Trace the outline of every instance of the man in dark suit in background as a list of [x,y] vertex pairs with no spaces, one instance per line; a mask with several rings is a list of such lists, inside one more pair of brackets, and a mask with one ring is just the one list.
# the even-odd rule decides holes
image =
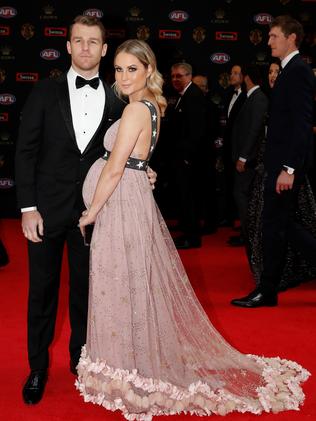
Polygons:
[[186,63],[177,63],[172,66],[171,73],[172,85],[179,95],[178,101],[176,103],[174,109],[169,110],[169,120],[170,158],[171,164],[174,171],[175,193],[177,196],[178,219],[183,235],[175,240],[176,247],[180,249],[185,249],[199,247],[201,246],[201,242],[199,205],[200,199],[198,192],[200,191],[200,184],[204,182],[198,177],[201,173],[201,158],[204,152],[206,137],[206,105],[205,98],[202,92],[196,85],[192,83],[192,68],[190,64]]
[[260,87],[261,81],[261,75],[257,65],[246,65],[242,67],[242,72],[247,94],[247,99],[243,104],[235,120],[232,130],[232,140],[231,144],[232,154],[232,161],[235,167],[233,192],[238,214],[240,220],[242,236],[247,250],[248,242],[247,224],[248,204],[252,186],[252,183],[256,173],[256,160],[259,147],[265,136],[265,121],[268,108],[268,100],[266,96],[262,91]]
[[[233,187],[235,167],[231,158],[231,143],[232,129],[236,118],[246,98],[246,94],[242,88],[243,86],[243,78],[240,65],[236,64],[232,66],[230,73],[230,84],[231,86],[230,91],[225,101],[224,108],[224,114],[226,122],[223,139],[224,140],[223,149],[223,157],[225,181],[225,201],[224,205],[225,209],[224,214],[224,223],[229,226],[233,227],[236,216],[236,209],[233,196]],[[232,245],[242,245],[243,243],[240,235],[232,237],[229,242]]]
[[277,79],[271,97],[266,150],[264,162],[266,173],[264,196],[263,223],[263,271],[261,276],[260,287],[244,298],[232,300],[232,304],[244,307],[277,306],[277,291],[284,265],[284,260],[288,241],[301,252],[304,257],[312,263],[316,262],[316,239],[300,225],[295,220],[295,209],[299,189],[307,170],[312,149],[312,127],[313,101],[315,85],[315,77],[310,67],[301,59],[298,49],[303,38],[303,29],[301,24],[290,16],[279,16],[270,24],[269,41],[273,57],[278,57],[281,61],[282,70]]
[[61,266],[64,246],[67,242],[70,280],[69,308],[70,316],[71,334],[69,347],[71,372],[75,373],[81,349],[86,339],[86,330],[88,295],[89,248],[85,246],[78,225],[79,218],[84,207],[82,196],[82,187],[83,181],[92,163],[103,154],[103,137],[109,126],[120,117],[124,106],[108,86],[101,81],[98,76],[100,60],[106,53],[105,30],[101,22],[97,19],[85,16],[78,16],[70,27],[67,48],[72,60],[70,70],[57,80],[44,80],[35,85],[23,109],[16,152],[16,177],[18,204],[22,212],[22,230],[28,241],[29,267],[30,279],[28,305],[28,358],[31,371],[23,390],[24,403],[35,404],[41,400],[47,379],[49,360],[48,349],[53,340],[57,309]]

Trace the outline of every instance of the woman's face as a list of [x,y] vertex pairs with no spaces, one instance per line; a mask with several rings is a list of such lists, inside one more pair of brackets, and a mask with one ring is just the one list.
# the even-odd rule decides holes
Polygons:
[[280,70],[280,66],[279,65],[275,63],[271,63],[270,67],[269,68],[268,76],[268,80],[270,88],[274,88],[273,87],[275,83],[275,82]]
[[124,52],[120,52],[116,57],[114,62],[115,72],[115,77],[118,87],[123,94],[124,95],[132,97],[138,97],[141,93],[146,87],[146,80],[150,73],[150,65],[147,69],[134,55]]

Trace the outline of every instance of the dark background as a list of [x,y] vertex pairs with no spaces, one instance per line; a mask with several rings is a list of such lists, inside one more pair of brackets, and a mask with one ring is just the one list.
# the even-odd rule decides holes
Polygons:
[[[306,35],[301,51],[305,60],[316,69],[316,0],[251,0],[251,7],[241,0],[196,0],[186,1],[168,0],[150,1],[146,0],[124,1],[75,1],[76,5],[69,1],[0,1],[0,6],[0,217],[13,217],[18,215],[15,202],[13,159],[16,140],[22,106],[34,82],[38,79],[57,76],[68,69],[70,62],[66,49],[66,35],[69,24],[76,15],[84,13],[101,15],[108,32],[108,53],[101,66],[100,74],[111,83],[113,78],[112,61],[115,49],[124,39],[138,37],[146,40],[155,51],[159,68],[166,80],[166,92],[168,92],[170,66],[175,62],[185,60],[193,65],[194,72],[206,74],[209,78],[213,102],[219,105],[224,92],[227,87],[227,73],[234,62],[254,62],[266,69],[270,59],[270,52],[267,44],[268,24],[273,17],[282,14],[290,14],[302,22]],[[215,56],[217,62],[210,59]]]

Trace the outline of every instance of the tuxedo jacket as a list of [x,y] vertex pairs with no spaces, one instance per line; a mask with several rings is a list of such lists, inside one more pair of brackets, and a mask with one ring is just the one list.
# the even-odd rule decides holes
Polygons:
[[241,157],[246,158],[248,167],[255,163],[258,148],[265,135],[265,124],[268,107],[268,100],[266,96],[259,87],[257,88],[244,102],[235,120],[232,131],[232,159],[234,163]]
[[228,117],[228,111],[229,105],[233,95],[234,95],[234,91],[231,91],[224,103],[224,114],[226,119],[226,123],[224,131],[224,158],[226,162],[231,162],[231,139],[233,127],[236,118],[241,108],[247,97],[245,92],[243,91],[240,93],[231,110]]
[[45,227],[52,227],[65,226],[76,214],[80,214],[84,206],[82,196],[82,185],[88,171],[94,161],[102,156],[104,150],[103,145],[103,138],[110,125],[120,118],[123,108],[123,103],[114,94],[110,87],[104,84],[105,94],[105,105],[102,119],[96,131],[82,154],[77,145],[72,119],[69,93],[67,79],[68,75],[64,74],[56,80],[45,79],[35,85],[23,108],[16,150],[15,166],[18,207],[22,208],[36,205],[43,218]]
[[312,138],[313,99],[315,86],[315,77],[310,67],[304,63],[299,54],[295,55],[288,63],[279,75],[272,90],[270,104],[269,115],[266,150],[264,162],[265,168],[269,174],[279,174],[284,164],[293,168],[298,172],[306,170],[312,149]]
[[169,118],[169,135],[171,151],[173,156],[181,160],[191,161],[195,161],[200,158],[206,143],[207,132],[207,110],[205,97],[200,89],[192,82],[183,95],[182,95],[176,108],[170,111]]

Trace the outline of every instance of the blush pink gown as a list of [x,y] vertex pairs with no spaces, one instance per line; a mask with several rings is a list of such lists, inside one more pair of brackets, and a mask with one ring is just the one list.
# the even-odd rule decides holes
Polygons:
[[[255,413],[297,410],[304,399],[304,394],[299,384],[309,378],[309,372],[294,362],[278,358],[268,358],[242,354],[228,344],[212,325],[194,292],[165,223],[155,202],[146,172],[127,167],[117,187],[97,218],[91,243],[89,308],[87,342],[83,348],[79,364],[76,385],[85,401],[99,404],[112,411],[120,410],[126,419],[149,421],[155,415],[171,415],[183,412],[202,416],[214,414],[224,415],[233,411]],[[99,175],[106,162],[102,157],[91,167],[84,184],[83,193],[87,206],[91,202]],[[107,132],[105,139],[105,148],[111,152],[120,122],[116,121]],[[150,104],[151,114],[156,113]]]

